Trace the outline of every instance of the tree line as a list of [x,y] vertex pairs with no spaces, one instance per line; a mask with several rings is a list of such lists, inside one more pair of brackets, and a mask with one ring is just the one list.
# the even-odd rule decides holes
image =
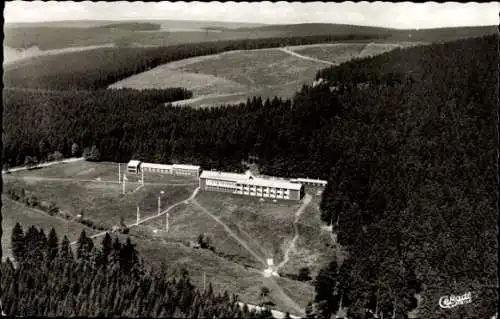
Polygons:
[[284,46],[355,40],[372,40],[384,37],[382,35],[372,34],[350,34],[340,36],[322,35],[298,37],[231,40],[212,42],[182,44],[165,47],[144,48],[130,47],[100,48],[91,50],[38,57],[5,67],[3,80],[5,87],[14,87],[56,90],[91,90],[104,89],[115,82],[138,73],[146,71],[159,65],[174,61],[198,56],[214,54],[234,50],[249,50]]
[[147,267],[129,237],[123,242],[106,234],[98,247],[83,230],[73,251],[66,236],[60,241],[53,227],[47,236],[43,230],[32,226],[25,230],[17,223],[11,233],[11,243],[14,260],[8,259],[0,265],[2,277],[0,284],[0,294],[4,313],[10,316],[25,316],[70,317],[74,316],[93,317],[153,317],[198,318],[216,317],[247,318],[272,318],[270,310],[265,309],[261,312],[249,311],[247,307],[239,308],[237,295],[230,295],[226,292],[219,294],[215,293],[211,285],[203,292],[192,286],[187,270],[182,270],[181,276],[175,276],[164,266],[156,268]]

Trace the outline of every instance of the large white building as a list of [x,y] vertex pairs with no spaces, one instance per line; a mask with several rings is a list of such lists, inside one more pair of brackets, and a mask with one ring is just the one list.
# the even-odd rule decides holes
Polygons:
[[250,174],[241,174],[216,171],[203,171],[199,180],[200,189],[210,191],[223,192],[251,196],[276,199],[299,200],[304,196],[304,189],[303,185],[283,180],[267,179],[255,177]]

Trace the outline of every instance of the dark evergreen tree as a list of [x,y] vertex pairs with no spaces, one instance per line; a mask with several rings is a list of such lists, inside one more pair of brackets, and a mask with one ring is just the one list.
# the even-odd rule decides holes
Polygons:
[[23,231],[21,225],[17,222],[12,231],[11,241],[11,245],[13,254],[14,257],[17,262],[22,262],[24,257],[25,257],[26,251],[26,245]]

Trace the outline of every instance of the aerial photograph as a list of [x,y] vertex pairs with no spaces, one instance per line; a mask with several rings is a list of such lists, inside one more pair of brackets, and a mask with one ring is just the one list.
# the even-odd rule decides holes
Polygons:
[[0,231],[0,317],[65,317],[299,319],[496,319],[498,315],[499,105],[499,3],[325,2],[139,2],[5,1],[3,15],[2,164]]

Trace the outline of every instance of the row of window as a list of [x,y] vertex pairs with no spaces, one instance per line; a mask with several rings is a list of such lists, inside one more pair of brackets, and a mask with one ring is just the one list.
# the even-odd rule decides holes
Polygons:
[[158,172],[163,173],[172,173],[172,171],[168,169],[164,169],[152,168],[145,168],[144,171]]
[[264,186],[255,185],[237,184],[238,187],[243,187],[243,189],[247,189],[254,190],[254,189],[259,190],[263,189],[265,191],[269,190],[272,191],[281,191],[288,192],[289,190],[290,189],[283,188],[279,188]]
[[225,187],[207,186],[205,189],[208,191],[225,192],[243,195],[255,196],[260,197],[265,197],[278,198],[289,199],[289,194],[269,194],[266,192],[262,193],[253,191],[235,190],[234,188]]

